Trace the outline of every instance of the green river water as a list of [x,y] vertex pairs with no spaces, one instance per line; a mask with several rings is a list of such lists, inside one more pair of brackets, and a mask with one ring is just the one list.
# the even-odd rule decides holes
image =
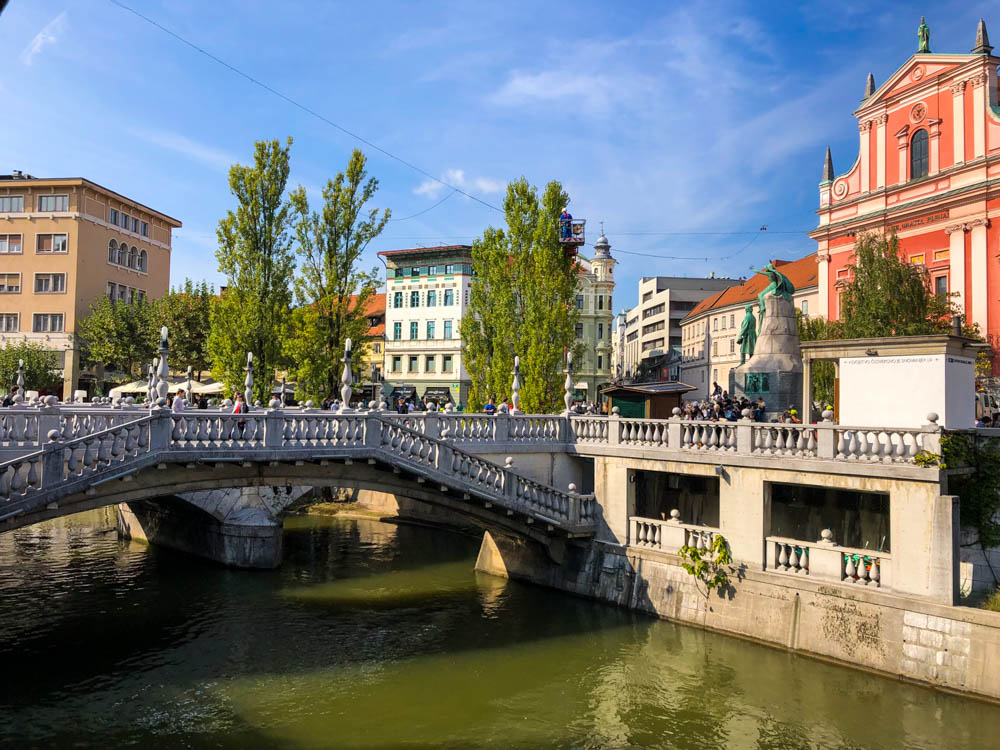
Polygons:
[[112,512],[105,509],[0,535],[0,748],[21,748],[502,748],[860,749],[891,748],[956,750],[1000,747],[1000,708],[797,656],[743,641],[657,621],[560,593],[474,573],[479,540],[431,528],[309,516],[285,520],[285,565],[274,572],[235,572],[171,552],[117,540]]

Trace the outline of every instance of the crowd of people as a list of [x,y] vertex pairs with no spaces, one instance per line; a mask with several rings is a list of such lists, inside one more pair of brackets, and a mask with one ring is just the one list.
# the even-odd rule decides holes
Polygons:
[[[761,396],[755,401],[749,399],[745,396],[734,398],[717,383],[714,382],[710,397],[701,401],[686,401],[681,408],[681,418],[688,420],[735,421],[741,419],[744,411],[748,411],[748,417],[755,422],[766,422],[767,408],[766,403]],[[800,424],[802,421],[796,408],[788,406],[774,421],[781,423]]]

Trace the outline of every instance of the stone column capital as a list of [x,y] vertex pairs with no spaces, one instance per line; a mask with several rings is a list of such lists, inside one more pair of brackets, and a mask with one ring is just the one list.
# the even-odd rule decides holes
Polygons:
[[968,83],[975,87],[979,87],[985,85],[988,79],[987,72],[983,71],[967,79]]
[[965,79],[960,81],[956,81],[951,84],[949,88],[954,96],[962,95],[966,86],[967,82]]

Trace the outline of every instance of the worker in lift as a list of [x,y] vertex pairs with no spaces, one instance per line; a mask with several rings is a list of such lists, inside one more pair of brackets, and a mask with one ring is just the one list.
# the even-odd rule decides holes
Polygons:
[[572,216],[564,206],[559,218],[560,226],[560,239],[567,239],[571,238],[572,226],[571,228]]

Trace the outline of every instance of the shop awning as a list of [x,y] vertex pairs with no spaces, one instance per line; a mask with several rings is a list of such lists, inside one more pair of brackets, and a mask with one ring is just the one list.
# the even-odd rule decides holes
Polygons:
[[450,388],[446,386],[432,386],[426,388],[422,397],[425,402],[432,401],[436,404],[441,404],[448,403],[453,401]]
[[414,386],[395,386],[390,397],[390,405],[394,407],[399,398],[406,400],[415,398],[416,390]]
[[585,382],[579,382],[575,384],[574,385],[574,389],[579,390],[588,390],[589,388],[588,384]]

